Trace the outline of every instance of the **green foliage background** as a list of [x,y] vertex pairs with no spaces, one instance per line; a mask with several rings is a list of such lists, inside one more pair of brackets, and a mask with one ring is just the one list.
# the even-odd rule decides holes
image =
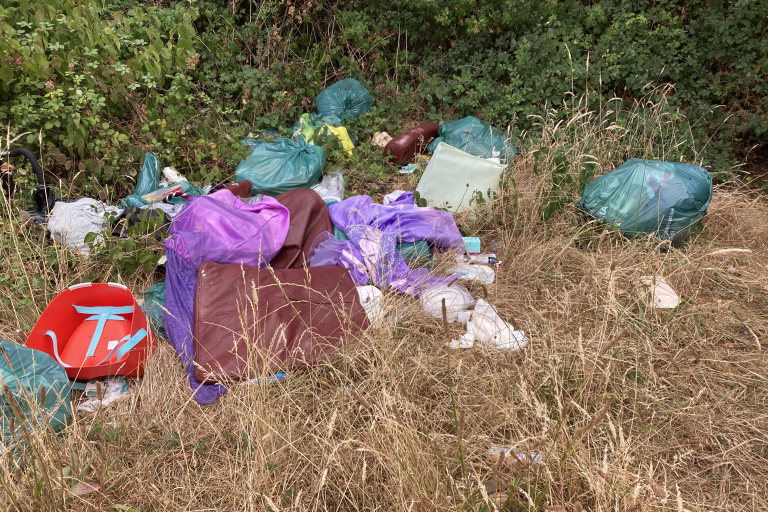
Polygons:
[[[768,2],[757,0],[719,1],[509,0],[390,0],[386,2],[326,0],[256,0],[252,1],[190,0],[179,2],[120,0],[5,0],[0,7],[0,122],[12,137],[29,132],[16,143],[40,152],[46,167],[70,193],[119,197],[131,192],[143,151],[151,151],[196,182],[226,179],[245,154],[237,139],[264,128],[275,128],[285,134],[301,113],[314,110],[312,97],[339,78],[356,77],[376,95],[377,106],[348,127],[365,145],[375,130],[394,132],[412,123],[473,115],[507,129],[514,141],[526,130],[535,131],[532,117],[562,104],[569,96],[587,94],[595,106],[616,95],[628,103],[647,94],[649,85],[674,84],[670,121],[687,127],[711,171],[725,171],[733,162],[734,149],[764,140],[768,131]],[[388,176],[384,162],[366,162],[382,180]],[[329,167],[348,163],[340,151],[329,157]],[[679,146],[679,158],[691,158],[691,147]]]

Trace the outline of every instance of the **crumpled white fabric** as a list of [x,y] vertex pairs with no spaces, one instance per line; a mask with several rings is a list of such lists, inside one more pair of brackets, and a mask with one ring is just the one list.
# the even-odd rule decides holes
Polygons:
[[450,323],[456,322],[463,323],[467,323],[471,312],[467,311],[476,304],[467,288],[457,284],[454,284],[449,287],[443,286],[429,288],[423,291],[419,299],[421,306],[427,314],[436,317],[442,317],[442,300],[445,299],[446,307],[446,320]]
[[495,349],[515,351],[527,347],[528,339],[523,331],[514,329],[512,325],[505,322],[500,318],[495,308],[483,299],[478,299],[470,320],[467,324],[467,333],[457,340],[453,340],[447,345],[452,349],[473,347],[476,341]]
[[[92,232],[99,233],[106,228],[107,220],[105,215],[109,212],[116,212],[118,216],[123,210],[113,206],[104,205],[101,201],[89,198],[84,198],[71,203],[57,202],[52,211],[47,223],[52,239],[65,244],[71,249],[87,257],[90,251],[89,247],[84,241],[86,235]],[[103,237],[99,234],[97,242],[103,241]]]

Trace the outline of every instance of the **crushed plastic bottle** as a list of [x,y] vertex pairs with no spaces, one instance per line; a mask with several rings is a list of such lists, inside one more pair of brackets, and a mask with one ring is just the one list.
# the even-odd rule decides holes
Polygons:
[[499,269],[501,262],[496,259],[496,253],[489,253],[487,254],[471,254],[466,258],[468,262],[494,266]]
[[505,453],[504,465],[509,464],[510,456],[511,455],[515,457],[521,462],[538,465],[542,463],[541,455],[536,452],[531,452],[527,453],[523,451],[518,452],[508,447],[498,446],[492,445],[488,451],[488,461],[495,464],[498,460],[501,452]]

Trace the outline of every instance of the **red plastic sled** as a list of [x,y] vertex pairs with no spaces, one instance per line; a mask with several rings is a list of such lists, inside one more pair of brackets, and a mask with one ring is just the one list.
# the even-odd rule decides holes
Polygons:
[[25,346],[45,352],[55,358],[65,369],[71,379],[85,380],[112,375],[142,376],[144,359],[154,350],[154,341],[145,316],[132,294],[125,286],[115,283],[81,283],[70,287],[61,293],[48,305],[25,342]]

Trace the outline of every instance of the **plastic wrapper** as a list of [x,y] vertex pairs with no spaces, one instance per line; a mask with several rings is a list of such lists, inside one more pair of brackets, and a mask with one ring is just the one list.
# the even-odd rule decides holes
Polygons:
[[320,183],[312,187],[327,204],[341,202],[344,198],[345,185],[344,180],[344,170],[337,169],[326,175]]

